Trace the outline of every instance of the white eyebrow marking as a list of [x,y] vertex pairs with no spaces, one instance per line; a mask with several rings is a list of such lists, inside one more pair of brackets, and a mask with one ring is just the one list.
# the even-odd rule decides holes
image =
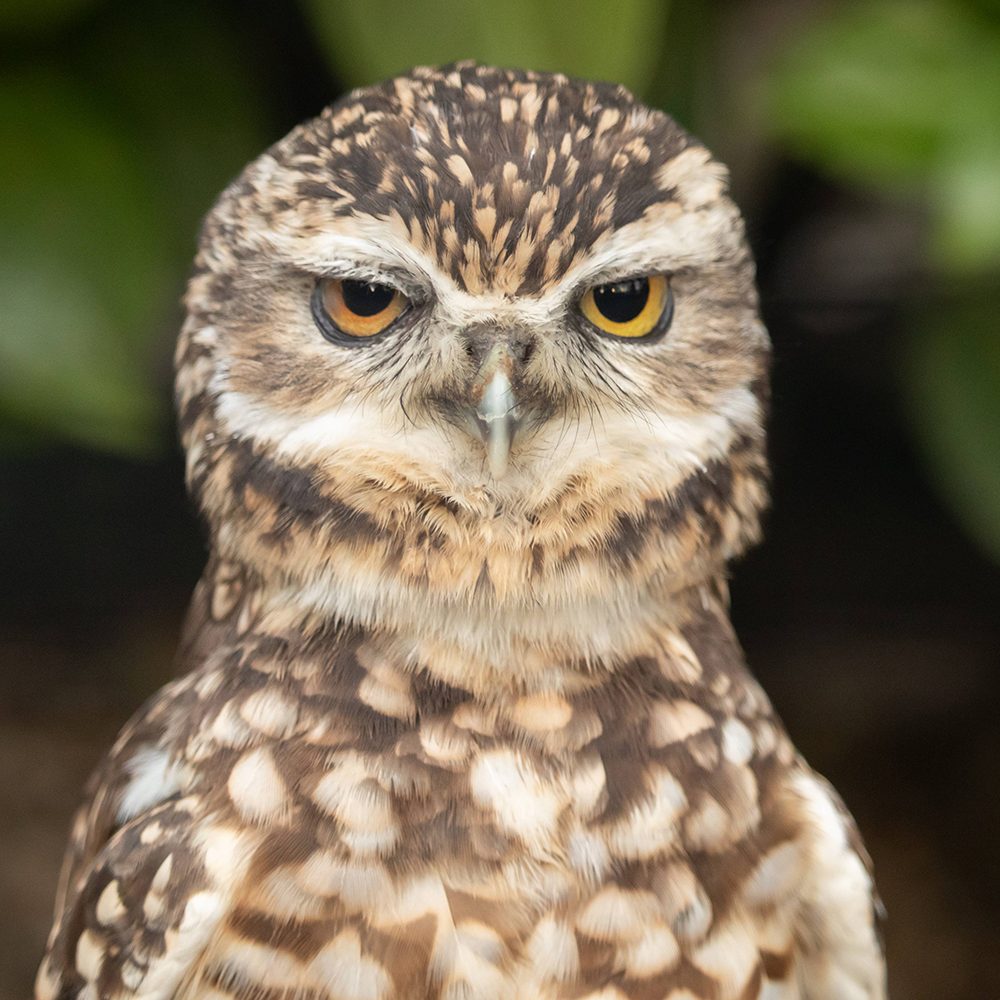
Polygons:
[[[437,260],[412,243],[393,221],[365,215],[343,218],[336,231],[324,230],[303,238],[301,234],[274,237],[275,250],[291,263],[307,271],[352,273],[368,280],[383,279],[410,294],[419,290],[436,301],[438,312],[445,322],[458,326],[484,322],[548,324],[562,316],[583,287],[632,276],[703,266],[725,259],[739,251],[743,241],[736,208],[728,199],[722,199],[705,211],[676,213],[676,205],[668,214],[653,207],[640,218],[600,237],[592,248],[541,295],[513,296],[497,291],[474,293],[463,290]],[[412,278],[412,285],[405,288],[407,275]]]

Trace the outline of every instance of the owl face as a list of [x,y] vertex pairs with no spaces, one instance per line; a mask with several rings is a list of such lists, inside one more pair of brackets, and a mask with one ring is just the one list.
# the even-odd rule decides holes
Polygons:
[[[713,463],[729,466],[733,453],[758,455],[768,339],[757,316],[752,267],[739,213],[725,194],[725,169],[665,115],[640,106],[623,88],[461,64],[445,70],[422,70],[350,96],[295,131],[253,163],[222,197],[205,226],[179,352],[178,396],[192,486],[214,524],[253,524],[255,536],[309,520],[350,531],[351,515],[397,537],[406,516],[452,539],[517,547],[539,529],[568,538],[590,510],[637,520],[657,498],[666,503]],[[731,514],[727,495],[717,511],[730,550],[754,527],[759,496]],[[263,521],[253,512],[262,495],[280,509]]]

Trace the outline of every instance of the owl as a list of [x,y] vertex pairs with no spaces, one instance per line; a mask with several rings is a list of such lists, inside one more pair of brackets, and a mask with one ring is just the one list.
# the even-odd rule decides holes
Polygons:
[[464,63],[414,72],[349,95],[263,153],[223,194],[204,224],[177,353],[177,401],[189,489],[208,525],[211,553],[181,642],[181,672],[128,723],[97,772],[74,827],[37,991],[37,1000],[474,1000],[877,1000],[886,996],[876,897],[864,848],[836,793],[803,762],[747,666],[727,616],[727,564],[758,538],[767,489],[764,428],[769,358],[741,216],[727,194],[726,169],[677,124],[616,86]]

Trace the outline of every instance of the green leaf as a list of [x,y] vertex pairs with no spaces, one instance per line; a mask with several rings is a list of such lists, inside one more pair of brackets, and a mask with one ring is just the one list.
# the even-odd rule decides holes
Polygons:
[[142,172],[152,182],[156,209],[161,215],[181,275],[187,270],[200,220],[223,187],[276,136],[269,134],[262,114],[267,102],[226,25],[205,5],[177,3],[147,3],[136,17],[136,9],[127,7],[102,20],[79,59],[80,68],[106,108],[114,110],[120,129],[133,146]]
[[1000,340],[995,305],[986,293],[930,314],[914,335],[907,370],[911,418],[931,476],[964,525],[992,556],[1000,562]]
[[851,177],[889,184],[921,177],[937,154],[953,115],[962,108],[958,101],[969,87],[962,59],[969,57],[970,27],[949,5],[913,0],[843,7],[794,36],[776,63],[765,90],[775,130],[801,152]]
[[995,129],[985,130],[962,144],[946,150],[932,174],[930,188],[932,210],[938,222],[936,239],[932,249],[942,267],[958,271],[974,272],[979,269],[1000,267],[1000,122]]
[[4,255],[0,256],[0,299],[4,304],[4,335],[0,342],[0,414],[16,427],[41,428],[83,444],[134,453],[145,451],[158,413],[133,358],[115,349],[114,339],[107,332],[115,327],[97,287],[68,266],[48,256]]
[[13,124],[11,141],[0,164],[0,186],[6,194],[0,205],[0,291],[3,297],[3,377],[0,383],[0,413],[101,447],[136,448],[149,438],[153,408],[147,401],[146,346],[154,319],[163,302],[165,262],[161,248],[162,240],[151,191],[137,164],[133,150],[115,129],[70,83],[56,76],[37,73],[0,79],[0,118]]
[[73,60],[73,75],[39,71],[0,78],[0,115],[13,126],[0,168],[0,283],[2,333],[0,366],[0,447],[22,438],[67,437],[92,446],[134,452],[152,447],[165,438],[164,385],[152,376],[167,371],[171,340],[181,315],[177,304],[193,252],[199,220],[224,184],[266,143],[258,98],[231,40],[212,14],[188,3],[113,10],[83,33]]
[[572,75],[621,82],[642,93],[650,82],[657,59],[669,4],[655,0],[622,0],[612,5],[603,0],[580,0],[570,9],[555,0],[508,0],[500,6],[483,0],[430,0],[417,4],[404,0],[371,0],[363,5],[347,0],[302,0],[334,69],[353,85],[367,84],[396,74],[416,64],[440,64],[462,59],[540,70],[559,70]]
[[797,154],[850,181],[876,187],[893,196],[922,197],[932,212],[932,252],[939,264],[955,271],[974,272],[996,265],[1000,243],[1000,172],[997,168],[1000,131],[1000,24],[964,5],[936,0],[878,0],[835,10],[790,40],[763,84],[763,96],[774,132]]

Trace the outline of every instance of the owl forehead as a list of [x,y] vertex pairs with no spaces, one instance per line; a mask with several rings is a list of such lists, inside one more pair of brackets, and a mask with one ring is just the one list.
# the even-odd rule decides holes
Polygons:
[[679,196],[668,164],[694,143],[669,117],[638,104],[625,88],[572,80],[562,76],[461,65],[444,70],[421,69],[369,89],[355,92],[291,134],[270,153],[278,168],[256,192],[276,212],[290,212],[309,231],[340,221],[346,227],[374,220],[403,238],[463,290],[475,293],[490,290],[520,296],[541,294],[610,235],[660,205],[673,203]]

